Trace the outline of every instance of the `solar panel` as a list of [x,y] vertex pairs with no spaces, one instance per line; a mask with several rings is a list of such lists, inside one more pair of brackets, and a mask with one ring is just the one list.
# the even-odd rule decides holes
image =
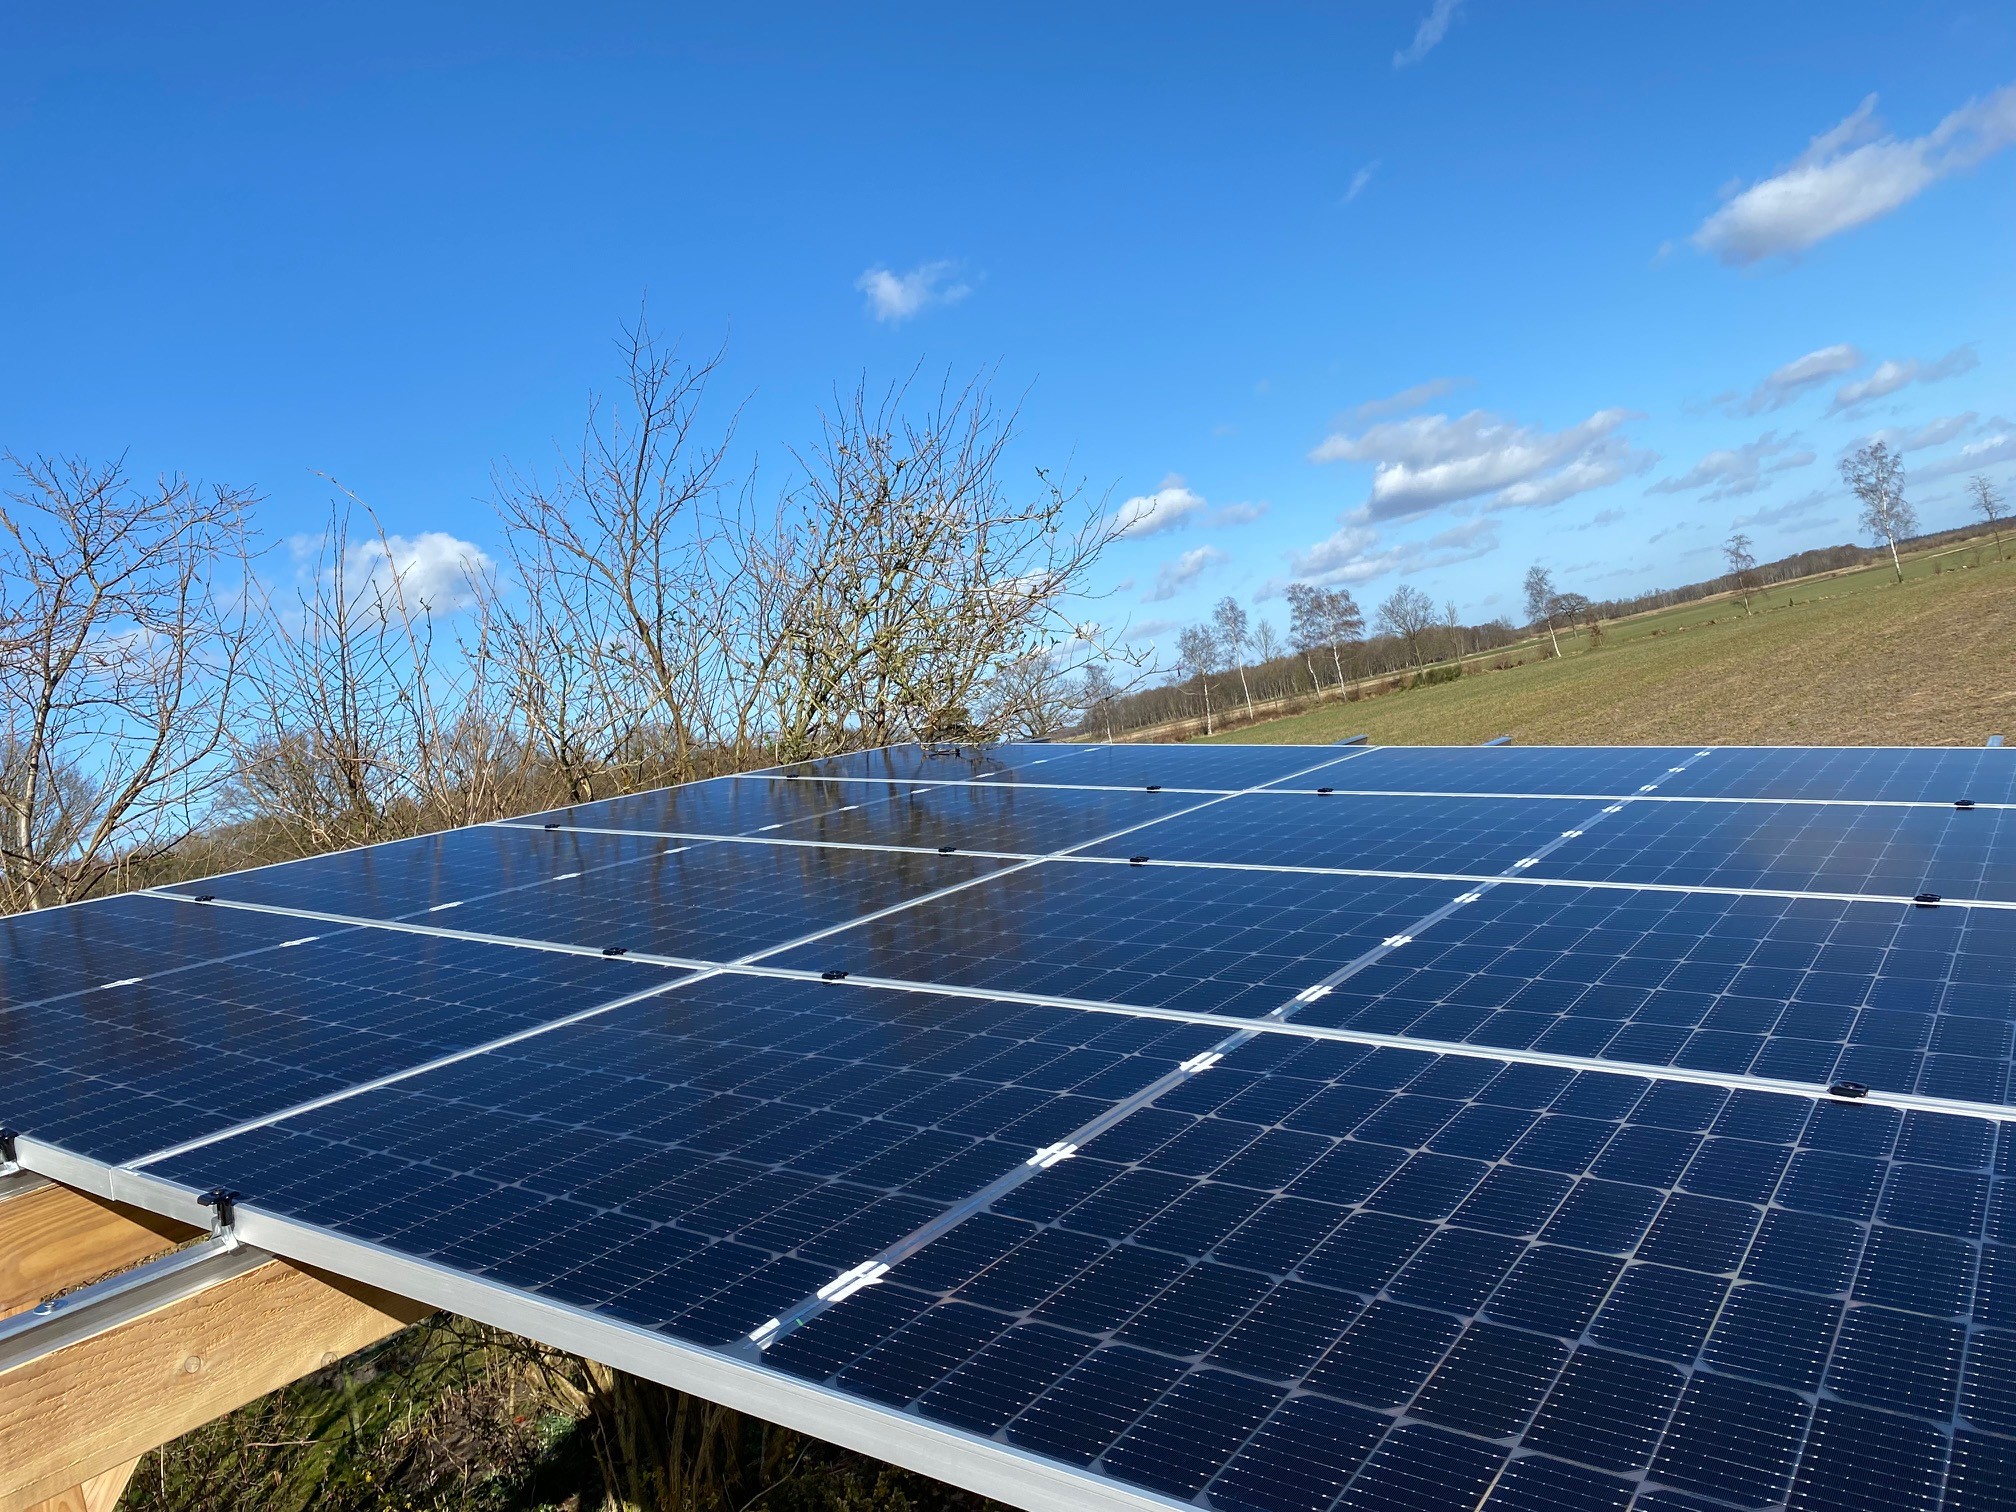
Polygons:
[[1429,1508],[2004,1507],[2016,1496],[2016,1210],[2009,1190],[2016,947],[2016,756],[2001,750],[1021,746],[895,749],[838,757],[0,921],[0,1110],[28,1167],[187,1219],[206,1188],[235,1188],[246,1241],[578,1351],[1028,1507]]

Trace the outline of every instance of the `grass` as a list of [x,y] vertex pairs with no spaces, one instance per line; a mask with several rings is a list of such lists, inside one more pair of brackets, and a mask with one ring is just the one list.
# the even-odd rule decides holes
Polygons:
[[1334,704],[1216,736],[1220,743],[1324,743],[1362,732],[1379,744],[1473,744],[1503,734],[1522,744],[1979,744],[1992,733],[2016,734],[2016,559],[1999,561],[1992,547],[1969,545],[1905,559],[1905,582],[1896,584],[1888,564],[1753,594],[1750,614],[1732,600],[1695,603],[1607,626],[1599,646],[1564,636],[1558,661],[1530,648],[1510,653],[1528,660],[1507,670],[1489,670],[1449,683]]

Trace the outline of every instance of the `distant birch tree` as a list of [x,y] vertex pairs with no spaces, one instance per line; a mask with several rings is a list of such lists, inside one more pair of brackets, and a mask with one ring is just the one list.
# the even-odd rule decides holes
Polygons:
[[1896,582],[1903,581],[1898,542],[1917,530],[1916,512],[1904,496],[1905,477],[1900,455],[1882,439],[1863,445],[1841,463],[1841,475],[1862,504],[1861,523],[1866,530],[1891,551]]

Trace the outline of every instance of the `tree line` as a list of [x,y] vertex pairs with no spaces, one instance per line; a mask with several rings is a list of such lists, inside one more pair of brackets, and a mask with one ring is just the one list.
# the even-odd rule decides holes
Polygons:
[[1083,666],[1128,667],[1126,650],[1070,614],[1093,593],[1092,570],[1118,528],[1072,478],[1011,462],[1017,416],[993,400],[985,383],[840,391],[769,492],[735,449],[733,417],[708,399],[719,356],[689,362],[640,323],[623,337],[618,392],[591,405],[578,442],[545,472],[503,467],[495,476],[496,551],[425,571],[361,501],[339,490],[321,543],[290,581],[273,581],[251,489],[132,477],[123,463],[12,456],[0,528],[0,910],[48,906],[181,868],[308,854],[729,771],[909,739],[1043,734],[1070,720]]

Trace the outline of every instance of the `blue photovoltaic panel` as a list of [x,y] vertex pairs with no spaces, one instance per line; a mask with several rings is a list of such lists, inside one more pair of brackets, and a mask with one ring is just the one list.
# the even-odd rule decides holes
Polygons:
[[996,785],[920,786],[905,796],[833,810],[769,832],[774,838],[931,849],[951,848],[1039,855],[1084,845],[1103,836],[1159,820],[1208,800],[1189,794]]
[[1297,1013],[1299,1022],[1364,1031],[1824,1084],[1846,1079],[1887,1090],[1994,1103],[2006,1101],[2016,999],[2016,911],[1902,907],[1886,904],[1599,889],[1508,887],[1490,889]]
[[1670,769],[1696,759],[1697,748],[1619,747],[1386,747],[1370,747],[1360,762],[1323,779],[1341,789],[1449,793],[1634,795],[1647,785],[1664,786],[1673,779]]
[[1497,875],[1595,813],[1591,800],[1372,797],[1344,794],[1277,793],[1243,795],[1164,822],[1148,832],[1090,848],[1085,854],[1124,857],[1148,848],[1155,859],[1248,864]]
[[1760,802],[1740,804],[1637,803],[1589,828],[1584,838],[1544,859],[1531,874],[1597,881],[1913,897],[1925,891],[1950,899],[2016,900],[2016,810],[1799,805]]
[[[675,979],[667,969],[379,931],[338,928],[298,945],[256,951],[0,1013],[0,1123],[96,1159],[114,1163],[218,1130]],[[155,899],[133,899],[163,917],[186,918],[193,933],[207,924],[239,945],[278,922],[303,935],[302,923]]]
[[[617,1320],[690,1346],[723,1347],[761,1382],[822,1381],[871,1447],[891,1410],[1078,1473],[1042,1506],[1134,1493],[1227,1512],[1921,1507],[1963,1512],[2016,1505],[2016,1214],[2008,1191],[2016,990],[2016,858],[1997,803],[2008,800],[2008,752],[1028,746],[929,752],[911,746],[699,785],[177,887],[220,902],[132,896],[0,923],[0,1120],[59,1152],[189,1187],[241,1190],[243,1211],[313,1226],[335,1254],[411,1263],[536,1301],[549,1344],[585,1349],[580,1319]],[[690,973],[598,954],[606,947],[720,963],[744,957],[852,981]],[[991,1480],[969,1437],[938,1451],[993,1495],[1027,1482]],[[1100,854],[1023,866],[941,851],[1089,849]],[[830,1283],[868,1261],[895,1268],[837,1302]],[[1939,907],[1771,894],[1943,895]],[[1869,1100],[1827,1098],[1834,1080],[1874,1088]]]
[[94,989],[114,981],[166,971],[187,971],[230,956],[270,948],[305,932],[298,921],[167,904],[158,899],[130,895],[0,918],[0,1014],[49,998]]
[[221,900],[283,906],[357,918],[423,921],[431,926],[588,948],[728,960],[985,875],[1008,863],[978,857],[898,854],[657,839],[586,832],[484,827],[328,859],[343,866],[296,863],[184,885],[183,896],[211,893]]
[[1328,747],[1145,745],[1081,747],[1078,755],[1049,762],[1021,764],[983,777],[985,781],[1036,785],[1063,784],[1184,788],[1231,792],[1269,784],[1329,783],[1365,753]]
[[846,783],[740,777],[727,777],[580,804],[524,817],[512,823],[599,827],[638,831],[667,831],[728,836],[765,832],[843,807],[890,803],[911,790],[908,784]]
[[268,1210],[701,1343],[724,1344],[925,1223],[1222,1037],[1192,1026],[841,986],[718,977],[166,1161],[155,1173],[201,1188],[227,1184]]
[[1966,798],[1981,803],[2016,803],[2016,748],[1732,748],[1721,748],[1663,784],[1661,791],[1677,795],[1757,798],[1952,803]]
[[1080,756],[1099,748],[1083,745],[1036,743],[1007,743],[990,745],[906,745],[813,759],[766,770],[793,778],[877,778],[895,780],[978,781],[1017,768],[1051,764],[1063,758]]
[[564,874],[628,867],[665,854],[669,847],[663,840],[493,826],[479,826],[257,868],[175,885],[169,890],[184,898],[205,895],[229,901],[347,914],[372,919],[398,919],[520,888],[541,886]]
[[1507,1506],[1625,1506],[1637,1490],[1663,1488],[1739,1506],[1837,1506],[1849,1481],[1887,1507],[1935,1505],[1956,1429],[2000,1433],[2016,1426],[2016,1364],[1999,1329],[2016,1319],[2002,1245],[2014,1221],[1995,1126],[1976,1120],[1614,1076],[1269,1037],[1157,1101],[895,1267],[880,1288],[822,1314],[768,1351],[772,1365],[1181,1500],[1252,1511],[1472,1507],[1497,1484]]
[[916,906],[781,954],[770,964],[819,971],[838,969],[865,976],[1247,1017],[1262,1016],[1451,898],[1451,883],[1052,861],[1006,874],[968,892]]

